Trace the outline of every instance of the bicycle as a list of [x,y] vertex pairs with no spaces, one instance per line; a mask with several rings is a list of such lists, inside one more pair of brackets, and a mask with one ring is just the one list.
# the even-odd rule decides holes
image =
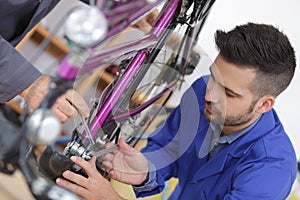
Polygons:
[[[101,155],[112,149],[106,149],[105,144],[109,142],[117,142],[119,137],[126,137],[126,141],[133,146],[141,139],[155,118],[162,110],[172,95],[172,89],[181,85],[186,74],[192,73],[200,58],[193,50],[203,25],[215,0],[173,0],[165,1],[161,0],[153,1],[148,0],[132,1],[103,0],[97,5],[91,0],[91,8],[76,8],[69,13],[66,19],[66,36],[72,43],[71,51],[62,60],[50,85],[49,92],[38,109],[30,113],[24,112],[21,123],[15,131],[21,133],[13,137],[13,141],[1,158],[4,162],[4,166],[0,171],[12,174],[15,168],[10,168],[11,164],[21,169],[34,196],[39,199],[76,198],[72,193],[56,186],[51,180],[60,176],[63,171],[70,169],[85,176],[85,172],[77,166],[73,165],[69,158],[73,155],[80,156],[88,161],[93,156],[97,156],[97,170],[109,179],[101,164]],[[94,104],[89,119],[85,119],[74,129],[71,139],[62,153],[48,146],[38,159],[35,153],[36,146],[48,144],[60,133],[60,123],[49,110],[57,98],[68,89],[73,87],[74,82],[79,74],[86,74],[95,68],[110,63],[118,66],[119,71],[113,82],[106,87],[101,96]],[[152,29],[145,37],[108,48],[104,48],[105,42],[112,38],[122,31],[124,27],[128,27],[162,4],[161,11]],[[180,38],[172,51],[165,47],[173,31],[182,27],[186,30]],[[91,26],[96,28],[89,31],[76,32],[76,25],[89,20]],[[151,79],[150,83],[144,83],[143,79],[153,66],[158,66],[156,77]],[[44,137],[48,130],[51,125],[53,134],[51,138]],[[124,127],[130,127],[133,131],[124,136]],[[163,51],[167,61],[158,61]],[[11,151],[11,147],[16,145],[20,146],[19,151]],[[155,108],[157,100],[162,99],[159,108]],[[95,38],[91,38],[89,34],[98,33]],[[147,109],[151,110],[144,114]],[[77,28],[84,30],[81,26]],[[147,85],[148,90],[144,91]],[[121,54],[121,57],[115,56]]]

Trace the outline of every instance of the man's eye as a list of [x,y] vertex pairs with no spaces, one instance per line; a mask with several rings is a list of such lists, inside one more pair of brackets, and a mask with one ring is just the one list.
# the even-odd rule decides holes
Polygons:
[[226,96],[230,97],[234,97],[236,96],[231,93],[226,91]]

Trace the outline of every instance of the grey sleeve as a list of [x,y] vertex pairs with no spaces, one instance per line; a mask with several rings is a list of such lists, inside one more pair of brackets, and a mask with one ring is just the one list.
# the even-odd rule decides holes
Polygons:
[[41,75],[41,72],[37,69],[30,63],[20,54],[15,50],[13,46],[0,36],[0,103],[6,102],[14,97],[20,93],[25,89],[36,79]]

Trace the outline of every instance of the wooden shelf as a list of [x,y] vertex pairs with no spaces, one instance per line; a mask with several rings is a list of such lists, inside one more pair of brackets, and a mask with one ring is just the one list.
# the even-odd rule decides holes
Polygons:
[[[40,25],[38,25],[34,28],[34,32],[31,35],[30,39],[37,43],[37,44],[41,44],[41,43],[45,38],[49,38],[50,42],[46,50],[54,56],[58,58],[59,58],[65,55],[69,52],[70,48],[66,43],[56,36],[49,33],[47,29],[46,29]],[[79,88],[78,89],[79,93],[83,95],[87,90],[87,88],[91,86],[91,84],[94,84],[96,79],[100,77],[103,87],[105,87],[113,80],[113,76],[102,69],[103,70],[95,70],[92,74],[92,75],[86,78],[78,87],[81,87]]]
[[47,29],[46,29],[40,25],[38,25],[34,28],[34,32],[32,34],[30,39],[39,45],[40,44],[46,39],[48,39],[50,40],[49,44],[46,49],[47,52],[58,58],[62,57],[63,56],[68,53],[70,48],[69,47],[68,45],[56,36],[49,33]]

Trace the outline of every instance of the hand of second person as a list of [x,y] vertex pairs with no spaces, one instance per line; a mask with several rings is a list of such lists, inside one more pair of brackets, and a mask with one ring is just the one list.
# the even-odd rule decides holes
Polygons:
[[134,24],[132,26],[133,28],[137,28],[140,29],[146,34],[150,31],[152,27],[153,27],[157,17],[158,17],[159,11],[156,9],[152,11],[144,17]]
[[59,119],[63,122],[67,121],[68,119],[76,117],[79,113],[78,112],[84,117],[88,117],[89,115],[89,108],[83,98],[74,90],[70,89],[66,92],[56,100],[55,104],[52,106],[51,110],[57,115]]
[[[74,90],[69,89],[66,93],[59,97],[51,109],[56,116],[63,122],[67,121],[70,118],[77,116],[79,111],[84,117],[89,117],[89,108],[83,98]],[[42,100],[45,96],[47,94],[49,85],[51,78],[46,75],[42,75],[37,79],[26,89],[20,94],[26,101],[30,108],[35,109],[39,106]]]

